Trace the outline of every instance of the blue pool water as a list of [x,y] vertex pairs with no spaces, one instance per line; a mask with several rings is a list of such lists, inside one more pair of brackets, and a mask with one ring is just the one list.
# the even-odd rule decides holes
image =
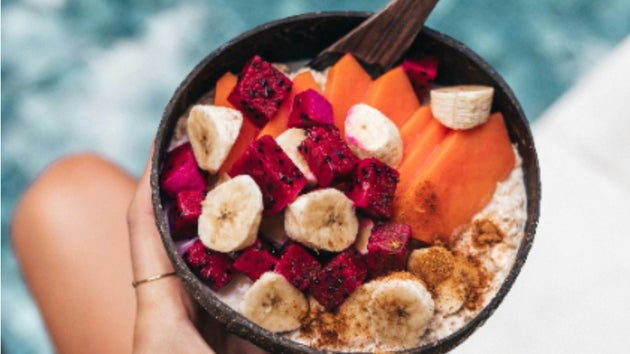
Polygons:
[[[2,4],[2,230],[2,353],[49,353],[53,351],[35,307],[22,280],[11,249],[9,223],[18,196],[41,169],[57,158],[71,152],[90,150],[102,153],[137,175],[141,170],[164,106],[177,85],[198,61],[225,41],[258,24],[299,13],[326,10],[378,10],[387,1],[344,0],[297,1],[293,0],[244,1],[228,0],[161,0],[157,1],[87,0],[4,0]],[[488,61],[502,74],[520,100],[529,119],[533,121],[592,65],[630,32],[630,0],[592,1],[580,0],[490,1],[441,0],[428,22],[429,26],[464,42]]]

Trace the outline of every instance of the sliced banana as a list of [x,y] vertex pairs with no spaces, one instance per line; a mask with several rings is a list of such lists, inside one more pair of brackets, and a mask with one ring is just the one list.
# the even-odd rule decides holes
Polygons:
[[359,224],[352,201],[337,189],[327,188],[310,192],[299,197],[286,208],[285,215],[285,230],[290,238],[307,246],[314,249],[338,252],[353,244],[356,238]]
[[229,252],[243,249],[251,245],[255,242],[262,215],[263,207],[262,194],[258,186],[249,175],[240,175],[219,185],[207,193],[202,205],[202,212],[198,220],[198,229],[199,237],[205,246],[213,250],[221,252]]
[[359,228],[357,237],[355,241],[354,246],[361,255],[367,255],[368,251],[367,246],[375,224],[373,220],[368,218],[361,218],[359,222]]
[[403,145],[400,133],[396,125],[386,116],[378,110],[366,104],[361,103],[351,107],[345,121],[345,137],[348,144],[353,153],[360,158],[374,157],[394,168],[398,166],[402,158],[403,152]]
[[262,327],[274,333],[294,330],[299,328],[301,324],[301,319],[305,317],[308,312],[308,301],[302,292],[293,286],[280,274],[273,272],[266,272],[251,286],[245,295],[241,307],[241,313],[250,320]]
[[461,281],[459,283],[455,277],[451,277],[437,285],[435,292],[436,293],[435,302],[435,311],[445,315],[449,315],[455,313],[461,309],[464,304],[466,297],[466,290],[464,285]]
[[419,280],[410,278],[402,278],[388,277],[381,280],[377,280],[368,307],[370,318],[372,335],[381,342],[388,345],[399,345],[402,349],[416,346],[425,332],[434,314],[434,303],[429,292]]
[[363,284],[344,301],[337,312],[341,320],[340,322],[346,324],[344,330],[339,332],[340,339],[345,342],[350,343],[367,339],[373,341],[371,337],[371,328],[372,322],[370,318],[368,307],[371,299],[373,290],[377,285],[379,281],[372,281]]
[[490,114],[494,91],[493,87],[478,85],[458,85],[460,86],[444,87],[430,90],[431,107],[433,116],[444,125],[453,129],[470,129],[486,122]]
[[212,174],[216,173],[226,158],[234,143],[238,135],[243,122],[243,118],[241,112],[235,109],[224,107],[209,105],[203,105],[197,104],[191,110],[187,122],[187,133],[192,146],[195,157],[199,166]]
[[278,144],[302,173],[305,177],[308,185],[312,186],[317,183],[317,179],[309,167],[303,155],[297,150],[302,141],[306,139],[306,130],[299,128],[289,128],[278,136],[275,140]]

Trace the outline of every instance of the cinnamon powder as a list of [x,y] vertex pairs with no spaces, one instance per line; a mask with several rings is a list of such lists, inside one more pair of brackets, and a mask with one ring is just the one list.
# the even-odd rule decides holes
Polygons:
[[502,242],[505,236],[501,229],[495,225],[492,221],[485,219],[480,220],[476,220],[474,223],[472,236],[473,244],[476,247],[481,247],[498,243]]
[[483,303],[483,294],[488,281],[488,276],[486,271],[479,260],[471,256],[467,256],[458,252],[453,252],[442,246],[433,246],[426,249],[415,250],[416,254],[410,257],[408,265],[408,271],[423,280],[426,284],[428,289],[435,298],[437,295],[438,286],[446,280],[453,281],[457,288],[463,290],[462,296],[464,301],[464,307],[471,310],[479,308]]

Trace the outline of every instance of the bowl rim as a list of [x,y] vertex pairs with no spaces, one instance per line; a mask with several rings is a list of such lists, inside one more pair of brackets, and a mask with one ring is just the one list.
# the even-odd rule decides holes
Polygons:
[[[170,120],[179,118],[173,113],[183,109],[179,103],[182,98],[182,92],[219,56],[230,48],[262,32],[284,27],[294,23],[340,17],[344,19],[361,21],[369,16],[372,12],[354,11],[320,11],[291,16],[261,24],[246,31],[221,45],[209,53],[196,65],[179,85],[164,110],[154,142],[155,146],[151,160],[151,177],[152,199],[157,227],[170,260],[188,292],[208,313],[226,326],[227,330],[249,340],[266,349],[275,352],[325,353],[343,353],[317,349],[294,341],[285,336],[272,333],[254,324],[239,313],[217,298],[191,271],[177,252],[175,243],[170,234],[160,192],[159,181],[159,169],[164,153],[169,145],[173,132],[166,129]],[[415,348],[399,351],[395,353],[431,353],[451,350],[465,340],[489,318],[501,303],[511,288],[522,268],[532,246],[539,218],[541,190],[539,164],[529,123],[516,97],[501,75],[479,55],[462,43],[446,35],[425,26],[420,34],[450,47],[492,78],[496,86],[507,96],[508,104],[512,106],[518,121],[505,121],[509,128],[517,126],[522,132],[520,139],[510,134],[511,142],[516,145],[522,155],[526,153],[531,163],[526,174],[527,216],[523,239],[519,248],[515,262],[495,295],[475,317],[458,330],[439,340]]]

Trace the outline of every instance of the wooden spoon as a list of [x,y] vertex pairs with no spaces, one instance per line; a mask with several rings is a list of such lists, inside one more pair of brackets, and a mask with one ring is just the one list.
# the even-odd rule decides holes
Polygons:
[[320,70],[331,65],[340,57],[348,52],[352,53],[366,68],[373,76],[377,76],[390,68],[402,57],[422,28],[426,19],[439,0],[394,0],[378,12],[368,18],[353,30],[321,52],[308,65]]

